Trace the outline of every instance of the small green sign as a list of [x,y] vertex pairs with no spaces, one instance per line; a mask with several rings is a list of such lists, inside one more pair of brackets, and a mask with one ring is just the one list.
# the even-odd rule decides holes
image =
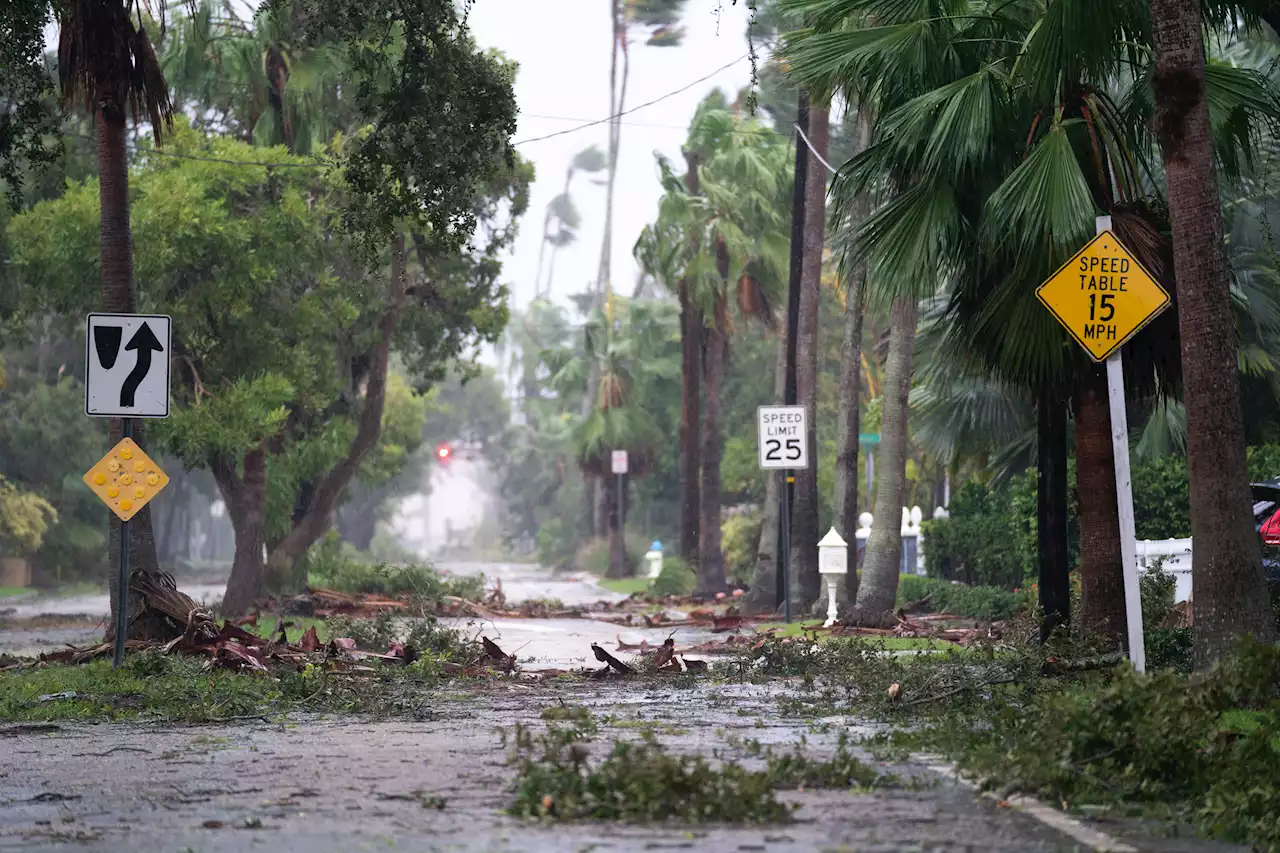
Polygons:
[[859,443],[862,445],[876,445],[880,443],[880,434],[859,434]]

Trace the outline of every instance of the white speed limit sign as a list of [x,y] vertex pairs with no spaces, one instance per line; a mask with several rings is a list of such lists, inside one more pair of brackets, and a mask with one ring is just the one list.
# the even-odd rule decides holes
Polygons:
[[759,464],[761,469],[804,469],[808,467],[806,408],[802,406],[762,406],[757,409],[758,423],[758,444]]

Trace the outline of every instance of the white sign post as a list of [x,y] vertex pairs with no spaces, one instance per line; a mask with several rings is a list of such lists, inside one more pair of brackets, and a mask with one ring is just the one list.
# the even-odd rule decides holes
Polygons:
[[87,319],[86,340],[86,414],[92,417],[133,418],[168,418],[170,404],[169,389],[171,317],[162,315],[118,314],[90,314]]
[[628,473],[629,463],[628,452],[625,450],[612,450],[611,467],[612,473],[616,475],[623,475]]
[[[1140,585],[1136,556],[1136,533],[1132,491],[1126,399],[1121,349],[1117,348],[1106,360],[1120,538],[1123,564],[1123,583],[1125,598],[1129,659],[1138,673],[1145,673],[1145,645],[1141,606]],[[1112,228],[1112,218],[1108,216],[1096,217],[1096,232],[1101,235]]]
[[757,408],[758,426],[758,451],[760,468],[767,469],[795,470],[808,468],[808,459],[806,410],[805,406],[761,406]]

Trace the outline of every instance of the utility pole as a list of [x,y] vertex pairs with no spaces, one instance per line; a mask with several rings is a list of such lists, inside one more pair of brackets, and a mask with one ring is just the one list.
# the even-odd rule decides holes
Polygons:
[[[795,136],[795,158],[789,282],[787,306],[787,329],[786,371],[784,401],[785,405],[795,405],[797,400],[797,345],[805,217],[805,198],[807,183],[808,149],[798,132]],[[781,477],[779,493],[780,507],[778,532],[776,577],[778,602],[785,605],[785,620],[790,623],[792,609],[789,566],[791,545],[791,512],[794,496],[795,476],[790,470],[779,470],[776,476]],[[797,127],[808,127],[809,103],[807,93],[802,89],[798,97]]]

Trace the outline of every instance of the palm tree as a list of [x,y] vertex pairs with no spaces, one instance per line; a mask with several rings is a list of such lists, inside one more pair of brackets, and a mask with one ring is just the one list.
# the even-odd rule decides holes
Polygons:
[[1265,642],[1276,634],[1261,566],[1260,545],[1253,527],[1245,459],[1235,336],[1223,241],[1223,229],[1207,96],[1202,5],[1194,0],[1150,0],[1153,38],[1158,54],[1154,77],[1159,141],[1164,162],[1174,237],[1174,266],[1179,279],[1179,315],[1186,408],[1194,571],[1197,577],[1195,658],[1198,666],[1207,667],[1229,652],[1235,637],[1250,634]]
[[[645,230],[635,252],[647,272],[679,294],[682,318],[684,395],[682,403],[682,509],[687,510],[687,479],[699,481],[697,558],[699,595],[709,595],[727,588],[720,545],[721,460],[723,452],[723,427],[720,421],[721,394],[730,337],[730,297],[734,294],[740,314],[771,321],[770,302],[780,283],[785,254],[784,229],[777,207],[788,154],[775,135],[760,133],[758,121],[736,119],[719,92],[706,98],[692,121],[685,156],[690,169],[683,180],[676,176],[672,163],[658,157],[665,193],[660,203],[658,222]],[[684,438],[696,449],[699,466],[691,471],[685,450]],[[689,340],[701,341],[699,357],[689,362]],[[697,432],[685,428],[698,423]]]
[[198,125],[234,135],[260,146],[286,145],[293,153],[306,154],[324,150],[338,130],[349,130],[359,121],[349,92],[343,90],[350,77],[341,51],[331,44],[305,42],[301,4],[292,0],[262,8],[251,22],[240,18],[234,5],[204,0],[190,15],[178,16],[166,37],[161,63],[179,104],[190,103]]
[[[613,450],[627,450],[629,459],[628,479],[646,475],[662,438],[651,413],[637,403],[634,393],[637,371],[671,381],[679,367],[675,354],[675,317],[667,303],[633,302],[614,296],[606,305],[606,310],[592,309],[582,330],[581,349],[562,347],[544,352],[543,361],[552,372],[550,387],[565,395],[579,388],[593,363],[600,376],[599,391],[588,416],[578,422],[573,432],[580,467],[585,476],[601,482],[610,475],[610,457]],[[627,577],[630,573],[623,535],[626,498],[608,487],[604,491],[611,553],[609,578]],[[614,326],[612,334],[604,334],[609,326]]]
[[[549,296],[553,278],[556,254],[559,249],[573,242],[580,223],[580,217],[570,195],[572,180],[577,172],[596,173],[607,166],[605,156],[596,146],[592,145],[578,152],[571,161],[566,173],[564,188],[548,205],[544,220],[543,237],[541,242],[535,281],[535,299]],[[542,277],[544,253],[547,243],[553,247],[545,284]],[[553,220],[559,224],[554,234],[550,231]]]
[[[880,113],[874,147],[847,165],[836,185],[837,204],[849,205],[866,186],[891,186],[887,201],[854,236],[854,256],[869,259],[869,285],[884,299],[922,296],[942,284],[950,294],[951,339],[955,355],[1007,382],[1036,389],[1041,398],[1041,460],[1042,488],[1041,535],[1060,523],[1066,497],[1059,469],[1065,464],[1065,390],[1086,379],[1087,364],[1032,299],[1033,288],[1092,233],[1092,216],[1098,208],[1112,214],[1121,237],[1150,268],[1164,269],[1157,186],[1149,182],[1142,114],[1146,67],[1141,50],[1143,10],[1130,3],[1110,4],[1087,34],[1072,30],[1076,20],[1034,3],[992,3],[989,15],[967,6],[965,15],[949,15],[879,0],[833,3],[822,0],[793,0],[785,5],[811,14],[816,26],[792,37],[793,70],[802,80],[858,96],[875,95]],[[1221,69],[1216,90],[1222,127],[1237,122],[1230,146],[1248,145],[1250,114],[1266,108],[1256,79],[1235,69]],[[1129,347],[1133,391],[1150,395],[1152,376],[1167,384],[1173,372],[1158,343],[1171,333],[1168,319]],[[1107,544],[1084,554],[1086,589],[1105,590],[1119,566]],[[1062,611],[1066,599],[1064,542],[1043,550],[1042,571],[1054,562],[1052,602],[1045,582],[1046,610]],[[1114,478],[1110,458],[1088,442],[1078,449],[1079,477],[1102,484]],[[878,27],[844,25],[849,13],[874,17]],[[1095,505],[1095,527],[1116,524],[1107,507]],[[1085,418],[1105,414],[1085,406]]]
[[[128,167],[126,140],[128,118],[148,121],[158,142],[170,125],[174,111],[165,79],[140,16],[142,10],[137,0],[71,0],[59,9],[58,73],[64,101],[81,100],[95,117],[98,143],[101,288],[102,311],[113,313],[136,313],[137,307],[129,210]],[[150,509],[145,507],[130,521],[131,569],[154,579],[159,573]],[[132,637],[147,630],[135,617],[143,606],[136,586],[128,604]],[[119,550],[121,523],[112,517],[109,540],[111,554]],[[123,420],[109,420],[110,442],[117,443],[123,436]],[[110,584],[113,617],[119,608],[115,573],[111,573]],[[143,446],[146,432],[139,423],[133,429],[133,439]]]

